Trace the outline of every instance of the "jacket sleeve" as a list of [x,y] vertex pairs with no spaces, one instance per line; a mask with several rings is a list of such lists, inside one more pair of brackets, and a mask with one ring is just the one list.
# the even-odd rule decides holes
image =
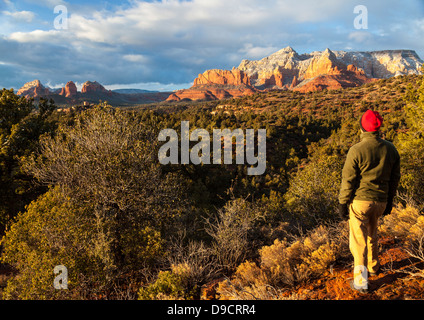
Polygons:
[[339,196],[339,204],[346,204],[351,201],[352,198],[355,191],[358,186],[357,185],[359,174],[358,160],[355,151],[352,147],[348,152],[346,160],[343,168],[342,175],[342,181]]
[[395,153],[396,159],[396,160],[392,168],[391,177],[389,183],[389,188],[388,197],[389,199],[393,199],[396,194],[396,192],[400,179],[401,175],[400,168],[400,157],[397,151],[397,149]]

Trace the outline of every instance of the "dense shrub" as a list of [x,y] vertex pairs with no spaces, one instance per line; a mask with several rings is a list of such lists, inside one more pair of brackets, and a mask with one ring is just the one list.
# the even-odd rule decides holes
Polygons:
[[235,199],[230,201],[222,208],[218,210],[216,221],[209,221],[207,225],[207,231],[213,240],[212,244],[214,253],[217,257],[219,265],[224,269],[231,270],[255,251],[256,248],[255,241],[258,240],[253,237],[258,220],[263,218],[263,214],[257,205],[244,199]]
[[248,299],[257,298],[262,299],[279,298],[281,295],[281,289],[288,286],[291,287],[323,273],[329,269],[330,265],[334,264],[337,259],[347,255],[348,249],[347,224],[341,223],[334,227],[328,227],[320,226],[314,229],[305,236],[296,238],[292,241],[276,239],[273,245],[263,247],[259,250],[260,254],[260,265],[250,261],[243,262],[237,269],[232,279],[221,282],[217,291],[221,296],[222,299]]
[[303,228],[310,228],[326,220],[336,218],[335,212],[338,202],[338,194],[340,187],[342,164],[339,157],[335,156],[330,156],[320,159],[315,158],[310,160],[308,164],[301,170],[297,174],[292,181],[288,191],[285,196],[287,203],[287,207],[290,214],[290,219],[293,225],[297,224]]
[[417,208],[409,206],[405,207],[400,206],[393,209],[391,214],[384,217],[382,223],[379,228],[379,230],[383,235],[390,236],[394,236],[400,238],[409,242],[414,242],[419,240],[419,238],[423,236],[424,232],[424,216]]
[[401,158],[401,171],[402,175],[400,183],[400,195],[403,200],[410,205],[423,209],[424,197],[424,157],[423,159],[424,150],[424,79],[420,80],[421,86],[416,90],[409,88],[407,96],[408,105],[404,109],[407,126],[407,131],[399,134],[396,142]]
[[[105,284],[103,266],[96,257],[93,241],[95,240],[95,225],[89,211],[73,204],[60,192],[59,188],[54,188],[29,205],[26,211],[20,214],[3,240],[4,251],[2,257],[2,261],[10,264],[16,268],[19,272],[15,278],[10,279],[4,293],[4,298],[11,299],[42,299],[65,298],[68,293],[74,298],[93,298],[87,287],[96,283],[97,289]],[[53,285],[54,275],[53,270],[56,265],[65,265],[68,269],[70,290],[54,290]]]
[[[164,174],[156,158],[157,152],[155,137],[151,130],[135,119],[134,114],[122,112],[103,105],[79,114],[72,126],[60,125],[56,137],[44,136],[41,142],[41,152],[39,156],[29,157],[24,167],[42,183],[56,186],[63,196],[60,201],[55,197],[50,201],[50,193],[38,200],[24,213],[20,215],[12,229],[6,235],[6,254],[4,259],[18,270],[17,281],[24,276],[44,279],[42,286],[11,286],[8,292],[16,291],[16,296],[24,298],[33,297],[43,298],[47,297],[41,290],[48,287],[49,281],[45,280],[54,263],[65,265],[73,277],[80,277],[86,286],[84,295],[91,296],[98,292],[107,296],[134,281],[141,269],[154,265],[165,253],[164,244],[177,228],[178,221],[185,209],[185,202],[183,198],[184,184],[174,173]],[[75,262],[64,259],[62,254],[84,258],[84,249],[88,258],[95,260],[99,268],[71,270]],[[88,229],[90,235],[78,237],[71,233]],[[71,238],[75,240],[63,243],[57,239]],[[35,214],[43,209],[42,221]],[[71,279],[77,288],[83,284]],[[39,250],[36,244],[43,240]],[[44,235],[53,236],[44,240]],[[36,254],[40,254],[41,259],[36,259]],[[30,249],[20,251],[21,247]],[[71,292],[79,294],[77,289]],[[60,221],[61,216],[67,217]],[[77,207],[79,212],[73,212]],[[84,218],[78,218],[84,213]],[[99,270],[98,276],[94,271]]]
[[189,265],[185,264],[181,264],[177,265],[172,265],[171,271],[160,271],[155,282],[152,283],[145,287],[139,288],[138,297],[141,300],[170,300],[193,299],[193,296],[196,294],[197,290],[196,286],[190,281],[192,271]]
[[[379,230],[383,235],[397,238],[402,241],[404,246],[410,255],[423,261],[424,261],[424,216],[417,208],[409,206],[405,207],[400,206],[394,209],[390,215],[384,217],[383,221],[379,228]],[[422,270],[422,274],[424,277],[424,270]]]
[[37,104],[32,100],[17,96],[13,91],[13,89],[9,90],[4,89],[0,91],[0,235],[3,235],[6,228],[12,221],[19,211],[23,211],[26,206],[39,195],[47,191],[45,189],[35,185],[32,182],[33,176],[24,173],[21,169],[20,161],[37,149],[39,136],[46,133],[52,133],[56,128],[56,119],[53,111],[56,107],[53,102],[42,99]]

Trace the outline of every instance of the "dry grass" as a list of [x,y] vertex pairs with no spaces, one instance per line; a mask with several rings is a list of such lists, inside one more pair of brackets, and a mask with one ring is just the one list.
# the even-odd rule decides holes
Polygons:
[[298,237],[292,241],[282,240],[275,240],[274,244],[263,247],[260,251],[260,265],[250,261],[247,261],[239,265],[232,279],[227,279],[219,284],[217,291],[221,299],[281,299],[286,298],[285,289],[294,287],[322,274],[330,269],[347,245],[345,234],[347,229],[345,224],[341,223],[337,227],[321,226],[318,227],[305,236]]
[[[413,258],[424,263],[424,216],[417,208],[409,206],[405,207],[400,207],[395,208],[391,214],[385,217],[383,222],[379,229],[383,235],[395,237],[403,241],[404,247],[406,251]],[[424,270],[413,266],[411,270],[407,272],[413,276],[424,277]]]

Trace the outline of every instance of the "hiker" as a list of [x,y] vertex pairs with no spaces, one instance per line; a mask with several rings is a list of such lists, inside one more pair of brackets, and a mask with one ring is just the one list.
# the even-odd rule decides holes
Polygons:
[[349,219],[349,247],[354,259],[354,278],[350,284],[353,289],[363,293],[368,292],[368,275],[372,276],[377,274],[380,266],[378,256],[377,221],[380,216],[390,214],[393,205],[393,201],[400,178],[400,157],[394,145],[380,137],[380,130],[383,120],[379,113],[368,109],[360,118],[361,141],[349,149],[342,173],[342,180],[339,197],[339,214],[342,219]]

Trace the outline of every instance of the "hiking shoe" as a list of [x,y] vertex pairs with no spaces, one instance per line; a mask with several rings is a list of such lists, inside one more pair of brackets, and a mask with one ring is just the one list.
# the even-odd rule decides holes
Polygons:
[[355,288],[354,284],[354,280],[352,280],[351,279],[350,284],[351,289],[360,293],[367,293],[370,291],[367,289],[359,289]]

